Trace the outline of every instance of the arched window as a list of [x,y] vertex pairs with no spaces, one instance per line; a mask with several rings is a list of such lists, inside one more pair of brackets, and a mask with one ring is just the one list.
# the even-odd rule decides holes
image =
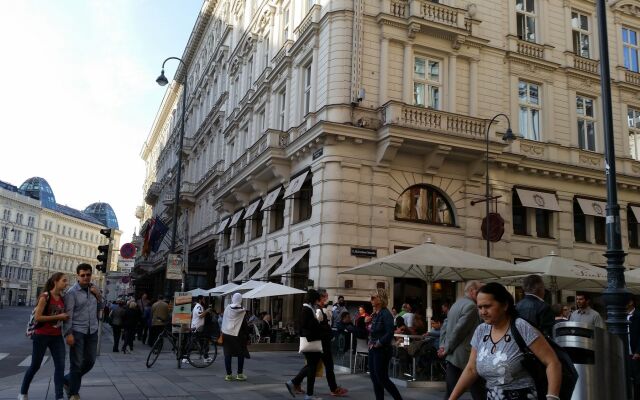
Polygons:
[[414,185],[405,190],[397,200],[395,210],[395,219],[399,220],[426,223],[444,225],[455,225],[453,209],[446,198],[434,187],[427,185]]

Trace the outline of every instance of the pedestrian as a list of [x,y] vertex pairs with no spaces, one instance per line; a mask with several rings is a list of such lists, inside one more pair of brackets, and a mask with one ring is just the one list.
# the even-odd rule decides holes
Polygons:
[[[440,358],[444,355],[447,362],[446,371],[446,382],[447,396],[450,396],[459,379],[461,374],[467,363],[472,349],[470,344],[476,328],[480,324],[480,320],[476,306],[476,299],[478,291],[482,285],[479,281],[470,281],[465,284],[464,296],[454,303],[448,313],[446,329],[446,337]],[[486,396],[483,380],[477,379],[471,388],[471,392],[473,400],[484,400]],[[441,337],[441,347],[443,346]]]
[[138,306],[136,302],[132,300],[127,305],[124,315],[123,321],[124,337],[124,341],[122,349],[122,352],[125,353],[133,351],[133,345],[136,332],[139,326],[140,319],[140,312]]
[[126,311],[124,307],[124,302],[118,299],[117,304],[117,308],[111,312],[111,323],[113,335],[113,352],[119,352],[119,344],[121,337],[123,323],[124,317]]
[[589,293],[578,293],[575,298],[577,310],[572,313],[569,318],[569,321],[586,323],[591,327],[605,328],[603,320],[599,313],[591,308],[591,301]]
[[404,305],[403,303],[403,308],[404,314],[403,312],[402,316],[405,322],[405,325],[409,328],[413,328],[414,319],[414,315],[413,310],[411,305],[407,303],[405,303]]
[[45,291],[39,296],[35,311],[35,320],[36,324],[32,339],[32,345],[31,364],[25,373],[18,398],[20,400],[27,400],[29,385],[40,367],[47,348],[49,348],[54,364],[54,375],[55,399],[59,400],[63,399],[63,390],[65,359],[65,348],[61,326],[69,317],[65,310],[62,294],[69,283],[65,273],[55,272],[48,280],[45,285]]
[[628,350],[629,368],[633,389],[633,400],[640,400],[640,310],[635,307],[635,302],[633,298],[630,298],[627,304],[627,319],[629,322],[629,333],[628,337],[629,343]]
[[98,288],[91,282],[92,266],[82,262],[76,267],[77,281],[66,293],[64,297],[65,311],[69,316],[68,320],[64,323],[63,331],[69,348],[70,360],[70,366],[69,373],[64,377],[65,387],[68,391],[69,400],[80,400],[79,393],[82,377],[92,369],[96,359],[96,355],[98,339],[98,310],[102,301],[102,296]]
[[169,318],[170,314],[169,310],[169,306],[164,300],[164,296],[159,294],[157,301],[152,304],[151,311],[151,328],[148,342],[149,346],[153,346],[157,338],[163,330],[170,320]]
[[[480,377],[486,379],[487,393],[487,400],[525,400],[538,398],[535,382],[521,363],[523,355],[514,337],[512,329],[516,328],[527,346],[546,368],[546,375],[548,379],[547,399],[558,399],[562,376],[562,367],[554,351],[541,333],[525,320],[517,317],[513,298],[504,286],[494,281],[480,288],[477,297],[477,307],[484,322],[476,328],[471,342],[472,348],[468,362],[449,399],[456,400]],[[455,307],[455,303],[451,310],[453,315]]]
[[554,316],[549,305],[544,300],[545,289],[543,280],[540,275],[529,275],[524,278],[522,287],[525,294],[524,298],[516,304],[516,309],[518,315],[539,330],[546,336],[551,337],[552,333],[552,328],[554,324]]
[[[148,333],[148,328],[143,318],[140,318],[136,334],[138,340],[144,342],[146,337]],[[142,316],[146,307],[150,305],[150,301],[148,297],[147,293],[143,293],[140,299],[138,299],[136,303],[140,314]]]
[[340,295],[339,294],[337,304],[334,305],[332,313],[332,328],[336,328],[338,324],[341,320],[342,313],[346,311],[347,311],[346,305],[345,301],[344,296]]
[[554,315],[554,325],[560,322],[564,322],[568,320],[565,317],[563,311],[564,306],[561,304],[552,304],[551,307],[552,314]]
[[371,302],[373,309],[371,327],[371,331],[368,342],[369,353],[368,354],[368,361],[370,376],[373,386],[376,400],[380,400],[384,399],[384,390],[387,390],[394,400],[401,400],[402,398],[397,388],[389,378],[388,372],[389,368],[389,364],[392,354],[392,342],[394,338],[394,322],[392,314],[388,309],[388,295],[386,289],[378,288],[371,296]]
[[196,335],[196,339],[200,343],[204,350],[204,358],[206,362],[212,361],[209,356],[209,347],[208,343],[209,339],[205,334],[204,330],[207,317],[212,313],[210,308],[205,308],[205,299],[203,295],[198,295],[192,312],[191,327],[192,333]]
[[145,327],[143,329],[142,343],[144,344],[148,344],[150,334],[151,324],[151,303],[149,302],[145,307],[142,316],[142,323],[143,323]]
[[[307,390],[305,399],[318,399],[313,394],[316,374],[319,361],[323,362],[326,377],[332,396],[340,397],[345,395],[348,390],[338,386],[335,378],[334,365],[331,348],[331,344],[332,332],[325,307],[328,296],[327,291],[320,293],[314,290],[318,298],[314,303],[306,303],[301,316],[302,326],[300,335],[306,337],[308,341],[321,339],[322,345],[322,352],[304,352],[307,363],[292,380],[285,384],[291,395],[295,396],[294,392],[298,392],[297,388],[301,388],[301,384],[305,377],[307,378]],[[315,322],[311,320],[304,321],[308,316],[309,309],[306,304],[312,305]],[[318,339],[311,339],[301,333],[305,331],[313,337],[319,332]]]
[[[245,358],[250,358],[247,345],[249,340],[249,331],[246,316],[246,311],[242,306],[242,295],[236,292],[232,297],[232,302],[225,308],[221,331],[223,335],[223,346],[226,372],[225,381],[230,381],[235,380],[242,381],[246,381],[247,377],[243,372],[244,362]],[[237,375],[234,377],[232,374],[232,357],[238,357]]]

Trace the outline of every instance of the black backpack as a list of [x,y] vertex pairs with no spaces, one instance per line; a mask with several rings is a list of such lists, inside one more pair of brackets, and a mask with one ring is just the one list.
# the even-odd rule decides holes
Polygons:
[[[511,329],[514,339],[523,355],[522,366],[534,379],[539,400],[546,400],[548,385],[545,366],[528,347],[517,328],[514,319],[511,323]],[[571,400],[572,395],[578,379],[578,373],[568,353],[553,340],[541,334],[541,338],[546,341],[554,351],[560,362],[562,370],[562,381],[559,396],[561,400]]]

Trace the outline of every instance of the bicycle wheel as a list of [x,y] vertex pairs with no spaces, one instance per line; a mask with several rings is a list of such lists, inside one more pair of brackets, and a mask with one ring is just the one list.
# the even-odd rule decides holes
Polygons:
[[161,334],[156,340],[147,357],[146,362],[146,367],[150,369],[157,359],[162,350],[163,344],[163,337]]
[[[208,346],[204,340],[194,339],[196,340],[191,340],[187,343],[187,347],[185,350],[185,354],[189,363],[196,368],[204,368],[210,366],[214,360],[209,353]],[[217,354],[217,347],[216,352]]]

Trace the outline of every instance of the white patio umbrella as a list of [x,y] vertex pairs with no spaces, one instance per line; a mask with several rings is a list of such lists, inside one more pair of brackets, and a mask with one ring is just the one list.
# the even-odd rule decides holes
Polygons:
[[202,295],[202,296],[206,296],[209,294],[208,291],[200,288],[196,288],[189,291],[187,292],[189,293],[193,296],[191,297],[196,297]]
[[377,259],[356,267],[340,272],[340,274],[369,275],[404,278],[418,278],[427,282],[427,315],[432,315],[432,283],[438,280],[483,280],[508,276],[522,275],[526,271],[517,264],[513,264],[457,249],[435,244],[430,241],[419,246]]
[[221,294],[224,296],[237,292],[246,292],[261,286],[265,284],[267,282],[263,282],[254,280],[250,280],[236,287],[230,289],[223,293]]
[[229,283],[218,286],[208,290],[207,293],[211,295],[218,296],[222,296],[224,292],[225,292],[234,288],[238,286],[237,284],[230,282]]
[[248,292],[243,294],[243,299],[253,299],[258,298],[280,296],[296,294],[302,294],[306,293],[305,291],[283,285],[270,282],[265,283],[265,284],[253,289]]

